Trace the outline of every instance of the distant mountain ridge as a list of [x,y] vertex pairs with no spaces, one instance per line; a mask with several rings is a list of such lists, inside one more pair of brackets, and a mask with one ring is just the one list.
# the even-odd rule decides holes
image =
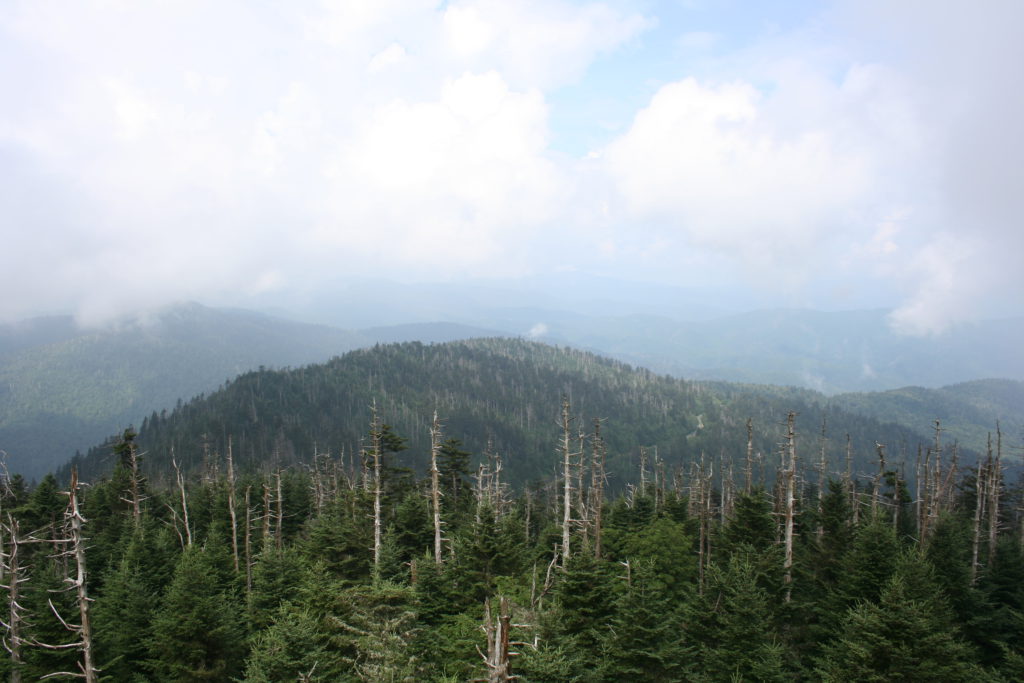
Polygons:
[[264,366],[278,368],[320,362],[353,349],[372,345],[380,339],[388,342],[420,337],[440,341],[494,333],[452,324],[375,329],[363,333],[281,319],[242,309],[215,309],[187,302],[141,316],[122,319],[101,330],[78,329],[70,316],[56,316],[0,326],[0,449],[6,452],[9,469],[35,478],[66,461],[79,449],[83,450],[132,423],[138,425],[149,412],[173,408],[177,402],[214,389],[239,374]]
[[577,347],[661,372],[693,379],[804,386],[834,392],[906,385],[947,385],[944,390],[910,399],[914,392],[894,389],[878,403],[890,409],[874,408],[872,396],[836,395],[836,405],[887,421],[901,414],[900,422],[917,431],[937,417],[945,404],[951,414],[962,414],[962,440],[977,449],[998,418],[1008,436],[1018,429],[1016,420],[1003,402],[994,418],[984,409],[986,398],[976,396],[973,414],[955,405],[959,392],[982,391],[970,384],[959,390],[948,384],[984,376],[1024,377],[1024,354],[1018,354],[1013,342],[1024,334],[1024,321],[1015,319],[973,324],[943,339],[903,339],[889,332],[883,311],[863,311],[846,314],[799,311],[766,311],[690,323],[653,315],[601,316],[531,308],[505,308],[472,317],[476,322],[415,323],[354,331],[286,320],[242,309],[214,309],[190,302],[126,320],[103,330],[78,330],[70,317],[56,316],[0,326],[0,445],[12,470],[35,477],[67,460],[70,456],[154,412],[172,408],[178,401],[211,391],[241,373],[263,366],[277,368],[320,362],[359,347],[414,340],[439,343],[476,337],[521,336]]
[[[831,406],[812,390],[764,387],[759,393],[739,385],[699,383],[668,377],[579,350],[502,337],[426,345],[417,342],[383,345],[353,351],[327,362],[288,370],[262,370],[243,374],[214,393],[187,402],[168,415],[151,415],[141,426],[138,439],[151,477],[169,477],[171,449],[181,466],[193,472],[211,466],[208,458],[225,454],[230,438],[237,468],[264,471],[286,466],[311,464],[314,453],[328,454],[347,471],[358,472],[360,448],[366,445],[371,406],[409,445],[397,462],[423,471],[429,449],[428,427],[435,409],[443,420],[445,435],[457,438],[478,458],[489,447],[503,458],[503,480],[519,485],[549,477],[557,467],[558,418],[562,396],[570,398],[574,418],[571,434],[574,451],[587,447],[577,442],[577,433],[590,433],[594,417],[603,418],[602,434],[608,445],[607,469],[614,487],[636,478],[640,446],[648,447],[648,477],[665,477],[704,458],[720,474],[730,458],[738,474],[746,447],[746,420],[753,419],[754,447],[769,478],[778,464],[777,448],[788,411],[797,412],[801,447],[816,452],[821,421],[825,416],[835,445],[849,432],[855,444],[854,466],[858,472],[874,471],[874,440],[892,444],[895,452],[929,438],[900,425],[888,424]],[[75,461],[83,477],[90,480],[111,469],[110,444],[99,446]],[[841,469],[843,447],[832,446],[829,471]]]

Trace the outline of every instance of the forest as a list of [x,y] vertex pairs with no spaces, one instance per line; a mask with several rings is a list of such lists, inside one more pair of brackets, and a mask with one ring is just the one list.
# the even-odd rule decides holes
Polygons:
[[626,491],[605,499],[603,463],[607,452],[599,419],[583,436],[566,400],[561,434],[552,440],[552,458],[562,466],[563,477],[512,491],[496,453],[470,472],[470,454],[433,422],[428,476],[417,477],[404,465],[405,439],[377,417],[372,421],[356,475],[328,456],[262,476],[237,474],[230,449],[199,476],[177,475],[174,487],[154,487],[142,476],[134,431],[121,435],[114,473],[86,488],[73,476],[64,492],[51,474],[30,492],[18,476],[7,479],[3,497],[6,675],[12,682],[56,674],[95,680],[405,681],[525,680],[529,681],[850,680],[1019,680],[1024,671],[1020,650],[1024,593],[1021,489],[1003,483],[1000,446],[978,466],[957,471],[939,438],[927,452],[913,487],[882,459],[871,479],[833,478],[797,464],[791,435],[784,441],[773,485],[760,478],[749,451],[717,487],[711,460],[671,473],[656,456],[645,457]]
[[[3,477],[0,508],[3,659],[0,674],[12,681],[78,677],[90,681],[719,681],[1022,680],[1024,671],[1024,493],[1011,468],[1012,440],[995,425],[984,453],[970,455],[935,421],[928,441],[889,425],[821,410],[801,401],[801,393],[722,394],[575,352],[482,342],[467,346],[391,345],[298,370],[249,373],[213,394],[146,421],[33,485],[17,475]],[[385,369],[403,379],[404,394]],[[419,391],[419,373],[433,389]],[[865,446],[871,428],[881,437]]]

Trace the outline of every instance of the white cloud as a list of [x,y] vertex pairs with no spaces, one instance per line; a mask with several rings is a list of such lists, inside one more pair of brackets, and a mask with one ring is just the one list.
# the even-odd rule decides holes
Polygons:
[[450,53],[463,61],[466,68],[478,70],[498,69],[513,87],[552,87],[576,80],[598,54],[612,50],[635,37],[653,25],[653,21],[638,13],[624,14],[607,5],[598,3],[576,5],[555,0],[525,0],[518,2],[499,0],[463,0],[448,5],[444,14],[444,39]]
[[[837,11],[807,20],[807,29],[769,32],[739,47],[725,24],[712,35],[658,24],[658,3],[641,12],[616,3],[467,0],[306,1],[278,6],[240,2],[56,3],[24,0],[0,7],[0,55],[20,68],[0,70],[0,181],[10,190],[0,197],[5,223],[0,266],[20,295],[0,299],[0,317],[74,306],[98,316],[147,303],[315,284],[329,274],[380,274],[380,265],[424,279],[520,273],[531,269],[608,267],[622,275],[678,281],[683,271],[752,272],[759,288],[775,292],[836,273],[840,285],[901,291],[906,298],[893,323],[907,332],[933,332],[977,311],[976,300],[1019,301],[1024,274],[1014,261],[1024,249],[1024,193],[1018,192],[1024,91],[1013,86],[1024,52],[1015,30],[1024,22],[1024,4],[995,0],[980,11],[974,3],[840,3]],[[575,160],[552,150],[566,126],[564,100],[578,92],[631,103],[591,154]],[[698,75],[687,61],[665,68],[663,48],[677,57],[680,46],[700,53]],[[587,80],[596,61],[609,83]]]
[[[627,133],[604,151],[607,167],[635,220],[653,221],[663,234],[684,236],[691,244],[737,254],[753,263],[793,269],[793,260],[814,249],[844,227],[848,213],[868,200],[873,188],[873,171],[880,161],[879,145],[863,144],[866,135],[832,116],[845,94],[843,84],[829,88],[814,84],[817,91],[785,85],[768,94],[746,82],[702,83],[690,78],[663,86],[637,116]],[[785,115],[792,105],[809,98],[822,110],[819,116],[795,128]]]

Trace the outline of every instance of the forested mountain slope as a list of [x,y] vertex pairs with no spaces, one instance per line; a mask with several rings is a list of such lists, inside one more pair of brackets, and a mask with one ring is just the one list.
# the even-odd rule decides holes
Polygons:
[[289,321],[243,310],[214,309],[189,302],[99,329],[80,330],[70,316],[42,318],[0,326],[0,450],[7,452],[9,469],[35,478],[65,462],[79,449],[84,450],[153,411],[172,408],[177,401],[213,390],[230,378],[261,366],[282,367],[321,362],[351,349],[371,345],[379,339],[389,341],[413,339],[444,341],[486,333],[480,330],[452,324],[404,326],[356,332]]
[[[265,469],[313,460],[313,453],[356,454],[368,429],[374,403],[382,419],[408,441],[409,450],[400,457],[408,466],[422,468],[428,448],[428,424],[435,409],[443,419],[447,436],[461,439],[468,450],[480,455],[489,443],[503,459],[505,471],[516,483],[550,476],[555,468],[556,425],[563,395],[570,399],[576,420],[574,430],[590,432],[593,417],[603,418],[613,487],[635,477],[641,446],[655,449],[669,471],[701,459],[739,461],[747,449],[746,419],[753,420],[754,449],[764,460],[769,476],[775,469],[783,423],[789,410],[798,412],[799,448],[809,457],[819,452],[822,420],[827,414],[827,447],[833,472],[844,468],[845,434],[851,434],[856,468],[873,472],[876,440],[889,445],[892,462],[928,438],[905,428],[828,407],[814,391],[773,387],[759,392],[739,385],[697,383],[661,376],[589,353],[520,340],[488,339],[435,345],[408,343],[354,351],[323,364],[287,370],[264,370],[243,374],[216,392],[189,402],[167,415],[152,414],[141,426],[139,442],[152,471],[167,471],[171,449],[184,468],[199,468],[207,453],[225,454],[230,437],[236,462],[246,468]],[[93,477],[110,468],[110,446],[100,446],[77,462],[84,477]]]
[[662,372],[688,378],[803,386],[828,393],[885,390],[907,385],[935,387],[987,377],[1024,378],[1024,356],[1018,352],[1016,342],[1024,332],[1024,318],[970,322],[933,337],[916,337],[897,334],[891,329],[886,310],[830,312],[796,309],[755,311],[695,322],[654,315],[610,316],[561,315],[548,311],[502,311],[481,319],[478,324],[526,332],[533,325],[544,324],[542,340],[590,349]]
[[964,445],[979,452],[984,452],[989,435],[996,439],[997,422],[1007,442],[1019,446],[1024,440],[1024,382],[998,379],[985,379],[934,389],[909,387],[883,392],[843,394],[829,398],[829,404],[845,410],[906,425],[921,425],[931,419],[940,419],[943,427]]

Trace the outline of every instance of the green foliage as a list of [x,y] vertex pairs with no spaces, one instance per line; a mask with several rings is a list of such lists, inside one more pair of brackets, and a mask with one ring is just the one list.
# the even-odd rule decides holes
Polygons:
[[[399,466],[385,462],[386,493],[402,498],[408,479],[401,474],[404,467],[424,473],[429,453],[428,421],[443,395],[445,431],[460,440],[447,442],[441,460],[445,469],[446,507],[458,510],[466,492],[461,480],[468,466],[464,452],[482,453],[490,442],[497,452],[515,454],[505,462],[506,481],[516,484],[548,476],[552,443],[551,421],[560,411],[560,392],[570,390],[584,418],[613,415],[604,434],[609,456],[605,465],[612,483],[632,480],[635,469],[629,455],[640,444],[657,444],[668,468],[696,460],[702,451],[739,453],[746,447],[745,434],[734,426],[753,418],[755,450],[771,453],[777,437],[772,426],[791,409],[810,423],[818,423],[827,411],[831,428],[850,432],[859,443],[915,441],[915,432],[829,408],[812,392],[753,392],[747,387],[716,383],[697,384],[663,376],[583,352],[519,340],[483,339],[438,345],[395,344],[354,351],[323,364],[284,370],[264,370],[242,374],[218,391],[183,404],[167,416],[153,416],[140,430],[137,443],[147,453],[147,470],[152,476],[169,471],[168,453],[173,445],[186,472],[202,469],[204,446],[212,453],[225,453],[229,436],[234,442],[237,467],[252,470],[269,461],[281,466],[303,462],[324,443],[353,454],[369,444],[364,440],[373,402],[385,423],[385,461],[393,460],[394,446],[407,445]],[[109,470],[110,445],[92,450],[76,463],[88,479]],[[388,444],[389,434],[407,438],[403,444]]]
[[244,680],[248,683],[276,683],[280,681],[333,681],[332,673],[337,671],[338,665],[331,661],[333,656],[323,637],[318,620],[308,612],[286,603],[279,610],[270,626],[255,637],[246,666]]
[[103,589],[92,613],[98,665],[107,679],[115,681],[145,680],[138,668],[139,663],[145,661],[152,634],[151,628],[156,606],[157,593],[154,589],[153,577],[147,576],[140,556],[144,551],[146,541],[140,532],[135,532],[119,564],[110,570],[103,583]]
[[931,582],[909,570],[921,567],[918,561],[909,561],[885,583],[877,602],[864,601],[851,608],[844,617],[839,635],[827,648],[818,673],[826,681],[976,681],[983,675],[977,667],[971,665],[972,653],[946,620],[948,607],[922,584]]
[[175,569],[174,575],[152,624],[153,637],[150,641],[150,668],[157,679],[163,681],[223,681],[239,674],[245,654],[243,616],[237,598],[223,580],[220,559],[193,545],[183,553]]
[[358,680],[378,683],[393,683],[418,680],[421,666],[411,645],[417,636],[419,627],[415,610],[415,594],[410,588],[383,581],[367,586],[358,586],[347,589],[338,594],[328,621],[335,629],[330,638],[331,644],[340,654]]
[[694,650],[693,679],[713,681],[730,680],[786,681],[792,677],[784,665],[785,650],[773,625],[776,619],[770,595],[759,585],[764,581],[755,554],[742,550],[737,552],[724,564],[713,564],[708,568],[706,588],[686,606],[685,623],[685,640]]
[[662,577],[658,575],[651,561],[642,561],[632,567],[630,583],[617,601],[614,614],[601,646],[602,658],[600,677],[607,681],[639,680],[654,681],[676,681],[684,679],[691,652],[683,643],[679,636],[683,627],[682,615],[672,594],[667,591]]

